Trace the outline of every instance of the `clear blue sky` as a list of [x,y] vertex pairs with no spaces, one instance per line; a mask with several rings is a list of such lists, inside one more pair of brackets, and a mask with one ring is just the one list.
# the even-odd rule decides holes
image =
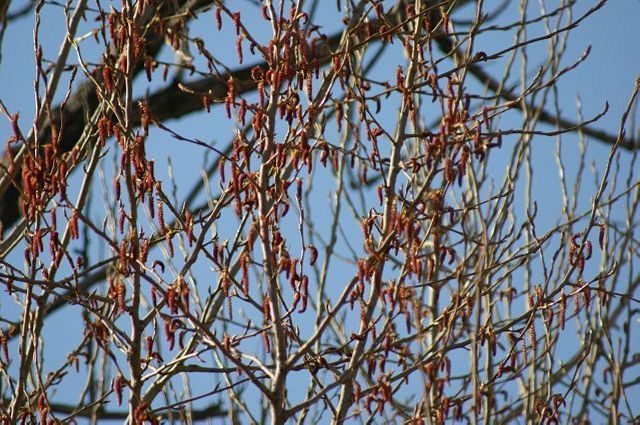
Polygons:
[[[640,24],[640,0],[610,0],[603,9],[588,19],[571,34],[564,65],[575,60],[591,45],[590,59],[562,79],[559,84],[560,106],[566,118],[576,119],[575,101],[579,97],[582,102],[584,116],[588,118],[600,112],[607,101],[610,106],[609,113],[594,126],[617,133],[620,115],[626,104],[635,80],[640,74]],[[30,15],[10,24],[6,32],[2,47],[2,62],[0,66],[0,97],[11,112],[20,112],[22,130],[26,133],[33,116],[33,78],[35,74],[32,41],[33,19]],[[534,196],[541,209],[542,227],[554,225],[560,216],[560,201],[558,173],[553,156],[554,139],[537,139],[533,152],[537,166],[535,171]],[[172,141],[167,136],[156,133],[159,142],[148,150],[157,160],[157,169],[161,173],[166,171],[167,158],[171,158],[181,190],[177,198],[183,199],[194,180],[199,178],[203,155],[202,149]],[[52,366],[64,359],[69,344],[77,340],[81,326],[77,308],[74,313],[57,313],[51,322],[46,349],[50,355],[48,360]],[[194,115],[169,124],[171,128],[188,136],[225,143],[230,132],[227,121],[222,119],[222,108],[217,108],[212,115]],[[62,12],[59,7],[46,5],[40,36],[45,49],[45,57],[53,58],[62,40],[61,21]],[[203,37],[209,46],[218,47],[235,41],[214,33],[212,12],[197,21],[193,31]],[[489,53],[510,46],[514,36],[498,33],[480,40],[483,49]],[[595,142],[590,144],[589,160],[593,161],[596,168],[601,170],[610,148]],[[333,28],[340,28],[334,12],[334,1],[330,1],[329,14],[320,10],[318,18],[327,34],[331,34]],[[0,316],[9,317],[17,312],[6,294],[0,291]],[[322,206],[326,207],[328,193],[333,187],[329,184],[314,201],[320,207],[313,215],[322,219]],[[9,123],[0,118],[0,133],[5,140],[11,133]],[[575,10],[576,17],[596,2],[581,0]],[[376,72],[386,72],[386,79],[394,79],[395,62],[392,67],[385,65]],[[490,10],[501,2],[496,0],[485,1],[486,8]],[[531,1],[531,16],[536,16],[538,1]],[[102,199],[99,194],[95,201],[98,206],[95,213],[99,218]],[[576,143],[577,139],[574,135],[564,136],[565,143]],[[228,50],[220,52],[222,59],[234,60]],[[567,168],[575,170],[576,164],[567,156]],[[10,10],[21,8],[23,1],[15,1]],[[20,250],[16,250],[15,262],[21,264]],[[533,49],[530,61],[535,64],[538,59]],[[557,6],[555,1],[543,1],[550,8]],[[506,14],[516,19],[517,9]],[[582,199],[585,208],[590,201],[589,196]],[[239,5],[246,6],[248,2],[237,0]],[[540,53],[544,53],[545,44],[540,44]],[[494,65],[488,70],[500,70],[499,66]],[[76,396],[70,390],[69,402]],[[497,173],[496,180],[501,181],[502,173]],[[207,274],[207,269],[201,269],[198,274]],[[96,59],[89,50],[87,57]],[[634,349],[640,352],[640,342]],[[342,246],[343,253],[347,254],[346,246]],[[501,22],[513,20],[505,17]],[[248,62],[253,59],[245,55]],[[393,120],[391,113],[387,118]]]

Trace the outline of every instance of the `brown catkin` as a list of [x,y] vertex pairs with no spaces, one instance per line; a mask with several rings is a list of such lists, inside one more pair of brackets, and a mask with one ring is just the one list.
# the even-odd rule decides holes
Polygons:
[[119,214],[118,225],[118,229],[120,234],[124,233],[124,225],[126,217],[124,210],[121,208],[120,207]]
[[158,220],[161,234],[162,233],[164,233],[166,228],[165,224],[163,204],[161,200],[157,200],[158,212]]
[[121,197],[121,185],[119,177],[116,177],[114,180],[114,190],[116,198],[116,200],[118,200],[119,201]]
[[317,248],[313,245],[309,245],[308,248],[310,252],[310,264],[311,266],[315,265],[316,262],[318,257],[318,252]]
[[113,387],[114,393],[116,394],[116,398],[118,406],[122,406],[123,396],[123,383],[124,379],[122,375],[120,373],[117,378],[114,380]]
[[215,12],[215,18],[218,31],[220,31],[222,28],[222,22],[221,9],[222,8],[218,7]]
[[167,290],[166,295],[166,302],[169,309],[172,314],[176,314],[178,310],[177,308],[176,299],[176,290],[174,286],[172,286]]
[[537,348],[537,338],[535,326],[535,321],[532,321],[532,322],[529,329],[531,342],[531,345],[534,351],[535,352]]
[[236,52],[238,57],[239,63],[240,64],[244,63],[243,62],[243,55],[242,44],[243,38],[242,36],[238,36],[236,42]]
[[174,257],[174,249],[172,241],[172,238],[170,233],[167,233],[166,238],[167,246],[169,250],[170,259]]
[[104,87],[106,93],[109,94],[113,89],[113,83],[112,79],[111,70],[108,65],[105,65],[102,72],[103,73]]
[[9,363],[10,358],[9,357],[8,346],[7,341],[7,337],[0,334],[0,344],[4,358],[5,358],[5,363]]
[[155,206],[153,198],[154,197],[150,195],[147,199],[148,199],[148,206],[151,218],[152,219],[156,218],[155,217]]
[[146,353],[150,356],[152,354],[153,350],[153,337],[151,336],[146,336],[145,339],[145,349]]
[[72,239],[76,239],[79,237],[78,226],[78,216],[76,211],[74,211],[70,219],[69,220],[69,233]]
[[240,36],[241,26],[241,13],[238,11],[233,13],[233,18],[235,29],[236,35]]
[[590,307],[590,303],[591,297],[590,289],[587,285],[583,290],[582,293],[584,300],[584,304],[587,309]]
[[241,258],[242,280],[242,284],[243,294],[246,298],[249,294],[249,284],[248,269],[249,257],[246,251],[242,254]]
[[121,282],[119,282],[117,286],[117,294],[118,310],[120,314],[124,313],[126,306],[125,301],[126,293],[126,289],[125,285]]
[[560,317],[559,317],[561,329],[563,330],[565,329],[566,311],[566,296],[564,292],[564,290],[561,295],[560,310]]

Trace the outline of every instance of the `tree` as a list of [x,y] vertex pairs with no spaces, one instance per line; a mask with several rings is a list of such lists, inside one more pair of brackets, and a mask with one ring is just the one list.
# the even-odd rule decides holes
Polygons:
[[[588,118],[568,119],[559,85],[589,59],[589,49],[580,57],[566,58],[569,35],[608,7],[607,1],[540,4],[459,0],[373,1],[197,1],[124,0],[120,5],[79,0],[73,5],[40,1],[15,12],[4,2],[2,34],[23,16],[35,16],[33,43],[36,69],[33,125],[3,103],[1,109],[11,126],[0,171],[2,238],[0,245],[2,297],[0,416],[6,424],[71,422],[188,423],[218,419],[229,423],[342,422],[442,423],[446,421],[551,423],[628,422],[637,414],[639,346],[634,342],[638,295],[636,224],[640,182],[636,168],[635,111],[639,85],[632,86],[617,130],[601,131],[596,126],[609,107]],[[45,51],[42,27],[62,5],[64,38],[52,61]],[[539,195],[534,174],[553,166],[558,190]],[[593,144],[607,154],[591,165]],[[535,155],[538,143],[546,143],[547,159]],[[497,49],[491,41],[496,34],[507,42]]]

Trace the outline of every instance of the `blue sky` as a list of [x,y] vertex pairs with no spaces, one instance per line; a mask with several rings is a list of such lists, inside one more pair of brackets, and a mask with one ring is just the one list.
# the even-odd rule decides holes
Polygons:
[[[609,113],[594,125],[613,134],[617,132],[619,120],[640,70],[639,30],[640,0],[610,0],[603,9],[588,19],[570,35],[564,66],[575,60],[590,46],[591,54],[586,61],[559,81],[559,105],[565,118],[576,119],[576,99],[581,99],[583,116],[588,119],[601,111],[607,101],[610,106]],[[28,16],[9,25],[3,42],[0,69],[0,97],[11,113],[20,112],[20,124],[25,133],[33,116],[33,77],[35,73],[32,42],[33,18]],[[180,204],[193,184],[200,179],[201,168],[213,158],[200,148],[174,140],[159,131],[152,131],[149,152],[157,161],[156,169],[168,179],[167,165],[170,160],[178,189],[177,198]],[[533,197],[540,209],[540,232],[558,223],[561,203],[558,172],[553,153],[555,138],[534,138],[531,143],[534,164]],[[231,133],[222,108],[215,108],[210,115],[197,114],[169,123],[170,128],[189,137],[197,137],[208,142],[225,145]],[[57,313],[48,325],[52,331],[46,332],[48,357],[51,367],[64,360],[69,344],[78,340],[81,325],[78,308],[72,307],[70,312]],[[230,64],[236,63],[232,49],[224,49],[225,45],[234,44],[230,21],[225,22],[225,31],[219,34],[213,31],[213,14],[209,12],[196,21],[191,34],[202,37],[215,54]],[[46,5],[40,35],[46,56],[53,59],[62,39],[62,9],[53,5]],[[329,196],[334,187],[331,181],[325,186],[314,186],[317,196],[312,199],[312,216],[317,217],[321,229],[328,228],[329,221],[325,220]],[[492,52],[511,46],[513,34],[494,33],[478,38],[478,49]],[[590,140],[588,159],[595,169],[601,172],[610,147]],[[331,1],[331,6],[318,12],[317,20],[328,35],[340,26]],[[563,149],[569,176],[578,165],[571,155],[577,142],[576,135],[564,135]],[[374,71],[392,80],[395,66],[402,58],[391,54]],[[6,294],[0,293],[0,316],[7,317],[17,312]],[[630,154],[623,152],[620,156],[621,176],[631,173],[637,178],[637,171],[630,169]],[[530,50],[530,64],[543,60],[546,46],[543,42]],[[105,214],[102,204],[102,194],[96,191],[94,217],[98,218]],[[506,158],[496,157],[495,180],[500,183],[505,171],[501,167]],[[576,17],[593,5],[595,1],[580,1],[574,12]],[[97,60],[96,54],[87,43],[82,52],[90,60]],[[8,136],[11,130],[7,122],[0,119],[0,134]],[[503,124],[517,126],[518,114],[510,114]],[[517,19],[517,11],[513,7],[501,21]],[[538,13],[538,2],[531,1],[529,12],[532,18]],[[488,71],[500,71],[505,59],[488,66]],[[591,193],[586,192],[581,201],[582,210],[589,205]],[[254,17],[247,16],[258,33],[262,22]],[[339,245],[339,254],[349,257],[349,249],[344,243]],[[392,124],[396,116],[390,111],[382,120]],[[501,2],[494,0],[485,2],[486,9],[490,10]],[[345,265],[335,268],[335,276],[348,269]],[[199,278],[206,276],[208,269],[195,270]],[[556,6],[556,1],[542,1],[550,9]],[[103,171],[107,182],[113,170],[107,168]],[[353,223],[350,211],[343,211],[345,219]],[[347,228],[355,237],[360,238],[357,228]],[[17,264],[21,262],[18,248],[14,257]],[[529,38],[543,33],[537,26],[539,32],[531,31]],[[156,78],[150,90],[162,85]],[[247,6],[247,2],[238,0],[239,9]],[[165,51],[163,57],[171,61],[171,54]],[[245,53],[245,59],[249,64],[253,59]],[[471,84],[474,89],[482,89],[476,82]],[[11,8],[18,8],[23,4],[16,2]],[[137,87],[141,95],[147,88]],[[59,87],[65,87],[65,79]]]

